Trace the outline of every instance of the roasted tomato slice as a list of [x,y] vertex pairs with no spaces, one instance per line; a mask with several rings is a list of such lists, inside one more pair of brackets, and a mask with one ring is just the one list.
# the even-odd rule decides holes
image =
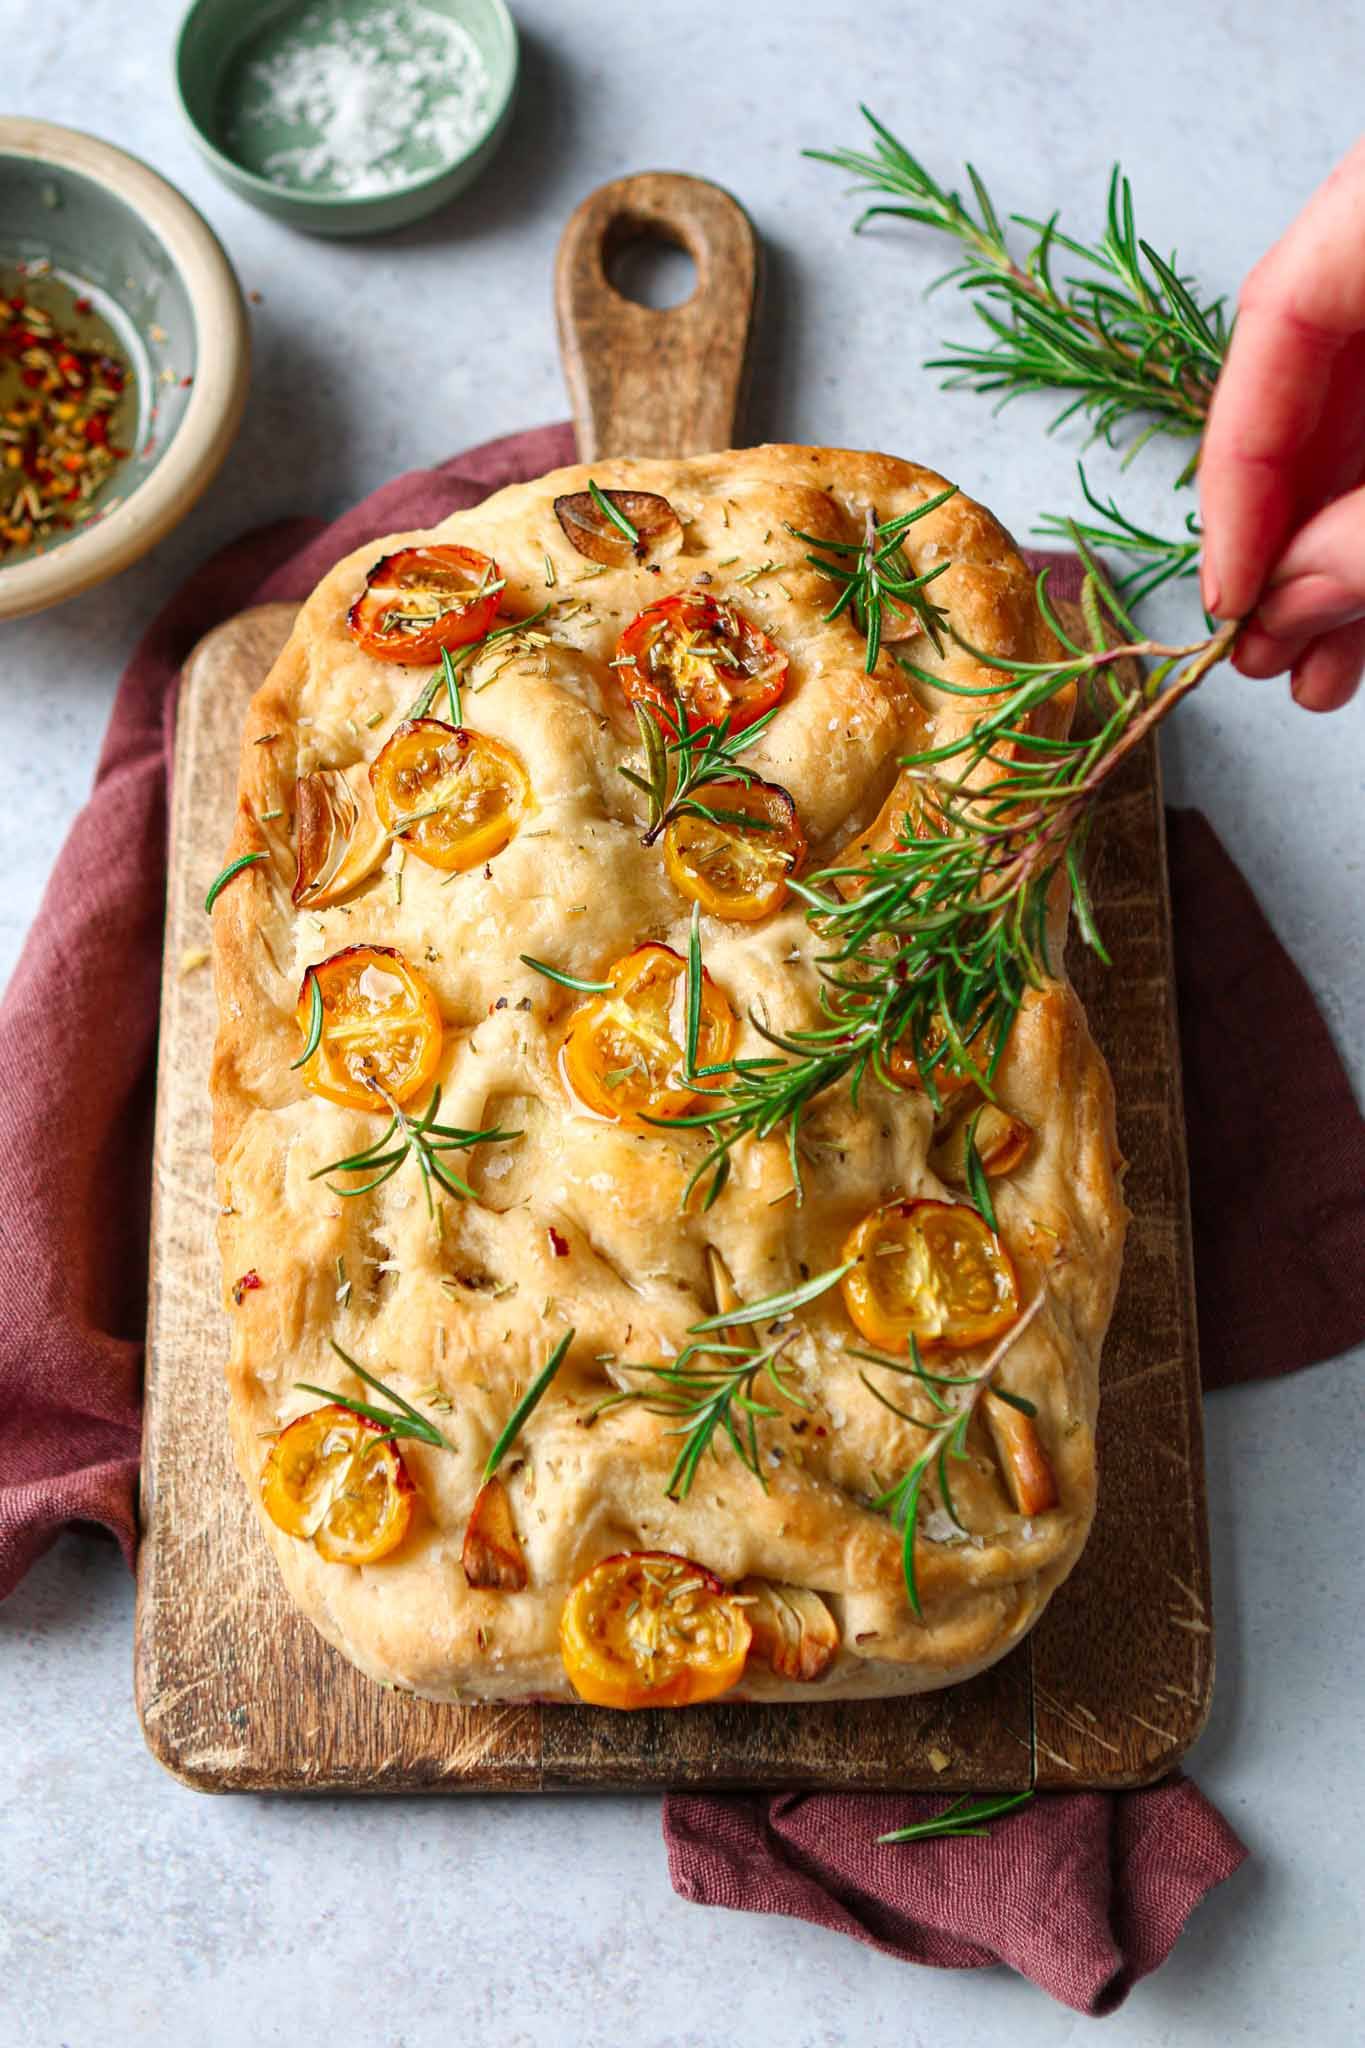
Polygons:
[[730,1689],[741,1676],[752,1633],[744,1607],[733,1600],[718,1579],[695,1562],[665,1551],[613,1555],[594,1566],[571,1590],[560,1621],[560,1643],[566,1671],[579,1696],[589,1704],[620,1709],[681,1706],[714,1698]]
[[317,1094],[346,1107],[373,1109],[409,1101],[431,1081],[440,1056],[443,1026],[436,1001],[427,980],[390,948],[355,945],[307,970],[296,1007],[296,1022],[307,1044],[314,1021],[314,984],[321,990],[323,1015],[319,1041],[301,1071],[305,1084]]
[[672,820],[664,835],[664,864],[676,887],[710,914],[729,921],[756,922],[779,907],[787,895],[787,879],[796,871],[806,853],[806,841],[792,797],[780,786],[756,779],[753,783],[725,782],[708,785],[699,798],[709,816],[683,813]]
[[[587,1000],[574,1016],[564,1043],[564,1073],[576,1097],[599,1115],[636,1129],[649,1130],[651,1120],[684,1116],[696,1099],[696,1090],[684,1080],[687,964],[673,948],[652,941],[622,958],[609,971],[610,991]],[[736,1036],[735,1015],[704,970],[696,1063],[703,1068],[728,1059]]]
[[358,1565],[375,1561],[395,1549],[405,1536],[412,1518],[415,1490],[402,1456],[378,1422],[354,1414],[339,1404],[327,1404],[297,1418],[281,1432],[270,1451],[260,1477],[261,1500],[270,1519],[284,1532],[311,1543],[325,1561]]
[[995,1339],[1017,1321],[1020,1311],[1017,1278],[1006,1250],[978,1212],[967,1205],[924,1199],[894,1203],[872,1212],[853,1230],[844,1247],[844,1258],[857,1261],[840,1282],[849,1313],[861,1334],[871,1343],[888,1350],[902,1350],[913,1335],[922,1349],[964,1349]]
[[[887,1069],[893,1081],[901,1086],[927,1092],[926,1075],[932,1080],[933,1090],[943,1102],[976,1083],[976,1073],[962,1067],[947,1041],[941,1022],[936,1016],[924,1036],[924,1066],[917,1062],[908,1034],[891,1046],[887,1055]],[[967,1051],[983,1072],[989,1067],[990,1048],[981,1032],[965,1040]]]
[[726,724],[732,733],[745,729],[780,699],[785,688],[789,661],[774,642],[733,606],[696,590],[661,598],[637,615],[619,639],[615,667],[623,690],[630,701],[644,700],[660,712],[671,730],[676,722],[675,700],[680,702],[689,729]]
[[465,870],[487,860],[507,846],[530,802],[530,782],[516,751],[488,735],[425,717],[400,724],[373,763],[371,775],[377,811],[386,828],[402,837],[423,861],[447,871]]
[[483,638],[497,613],[502,585],[497,564],[487,555],[456,545],[442,544],[405,548],[380,559],[368,572],[365,590],[350,608],[346,622],[365,652],[377,658],[419,665],[437,662],[442,648],[453,648]]

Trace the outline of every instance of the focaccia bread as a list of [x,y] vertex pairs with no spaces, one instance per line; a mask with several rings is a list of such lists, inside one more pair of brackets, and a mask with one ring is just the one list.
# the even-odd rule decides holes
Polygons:
[[[913,1067],[818,1095],[800,1124],[798,1202],[786,1127],[738,1142],[711,1206],[687,1186],[714,1137],[677,1116],[705,1112],[715,1076],[655,1092],[650,1041],[630,1038],[639,962],[667,976],[674,1051],[684,1039],[693,907],[659,841],[646,843],[645,759],[619,642],[641,610],[676,591],[716,600],[723,632],[756,629],[787,663],[774,716],[736,759],[794,800],[808,873],[907,830],[916,796],[900,757],[953,738],[992,699],[932,688],[893,659],[979,690],[1002,682],[952,639],[903,638],[865,673],[866,640],[797,534],[846,543],[945,490],[932,471],[878,455],[780,446],[676,460],[604,461],[507,488],[435,529],[362,547],[322,579],[248,714],[231,861],[258,854],[222,887],[212,914],[220,1028],[212,1078],[234,1453],[290,1593],[326,1638],[375,1679],[445,1700],[575,1699],[563,1649],[587,1630],[600,1664],[639,1662],[636,1687],[579,1690],[608,1704],[674,1704],[716,1692],[763,1700],[877,1697],[950,1685],[996,1660],[1025,1634],[1081,1552],[1094,1510],[1098,1359],[1117,1285],[1125,1220],[1109,1078],[1066,980],[1029,992],[993,1076],[996,1104],[978,1130],[998,1236],[977,1218],[963,1175],[963,1116],[982,1100],[974,1086],[927,1089]],[[455,710],[427,642],[374,565],[438,543],[492,557],[498,587],[470,598],[488,639],[456,646],[462,730],[492,741],[494,797],[456,829],[387,767],[387,813],[369,771],[433,680],[425,717],[452,725]],[[698,1065],[779,1054],[762,1036],[818,1023],[821,941],[794,893],[774,908],[705,890],[697,933],[707,978]],[[991,515],[958,492],[905,529],[903,551],[915,574],[950,563],[930,588],[962,641],[997,658],[1047,659],[1055,652],[1018,551]],[[907,1414],[937,1415],[906,1366],[905,1302],[932,1372],[964,1384],[1018,1325],[971,1417],[946,1504],[931,1471],[917,1501],[912,1606],[892,1493],[927,1441]],[[781,1378],[750,1386],[762,1413],[731,1408],[743,1457],[722,1427],[682,1480],[678,1365],[723,1372],[738,1354],[684,1348],[727,1342],[774,1350]],[[344,1431],[289,1471],[294,1534],[277,1513],[284,1429],[323,1399],[300,1383],[391,1410],[398,1395],[439,1434],[345,1449]],[[418,1123],[438,1086],[441,1128],[506,1133],[437,1155],[468,1192],[427,1191],[416,1148],[379,1147],[396,1106]],[[584,493],[658,493],[678,516],[666,534],[619,544]],[[583,1601],[560,1633],[571,1588],[621,1553],[667,1553],[690,1566],[636,1564],[612,1618]],[[697,1334],[696,1325],[834,1274],[851,1257],[860,1263],[789,1314]],[[569,1329],[560,1367],[509,1443],[470,1528],[490,1452]],[[965,1275],[962,1302],[935,1307],[942,1273],[914,1266],[931,1223]],[[365,1006],[393,1004],[401,1027],[370,1074]],[[364,1562],[375,1503],[402,1539]],[[411,631],[419,659],[379,658],[373,636]],[[358,1103],[317,1092],[327,1073],[360,1075]],[[571,495],[600,539],[575,545]],[[752,659],[761,693],[778,657]],[[935,1382],[950,1404],[979,1390]],[[603,1011],[625,1002],[624,1040]]]

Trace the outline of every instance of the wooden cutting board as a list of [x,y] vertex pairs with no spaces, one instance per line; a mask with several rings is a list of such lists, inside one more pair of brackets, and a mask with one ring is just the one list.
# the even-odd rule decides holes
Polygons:
[[[204,1790],[470,1791],[683,1785],[974,1789],[1023,1787],[1034,1748],[1042,1787],[1141,1785],[1168,1770],[1203,1726],[1213,1677],[1208,1550],[1185,1156],[1158,757],[1150,744],[1111,789],[1092,843],[1093,892],[1114,965],[1107,972],[1073,944],[1072,973],[1116,1078],[1131,1222],[1122,1288],[1101,1371],[1100,1510],[1086,1554],[1026,1643],[983,1677],[945,1692],[897,1702],[785,1706],[721,1705],[629,1716],[567,1705],[453,1708],[379,1688],[332,1651],[287,1600],[229,1454],[207,1079],[215,1023],[202,898],[230,834],[243,712],[289,632],[293,607],[275,604],[240,615],[206,637],[185,669],[179,707],[161,1020],[136,1648],[137,1701],[152,1753],[183,1781]],[[579,208],[561,244],[557,307],[581,444],[593,453],[705,449],[732,440],[756,282],[757,248],[748,220],[727,194],[694,180],[654,174],[607,186]],[[684,243],[698,264],[699,289],[686,306],[661,314],[617,299],[603,277],[614,241],[647,231]]]

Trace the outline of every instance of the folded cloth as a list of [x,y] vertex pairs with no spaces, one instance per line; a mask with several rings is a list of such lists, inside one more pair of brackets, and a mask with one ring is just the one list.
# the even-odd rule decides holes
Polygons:
[[[134,1558],[149,1149],[171,746],[178,671],[199,635],[249,602],[302,598],[336,558],[372,537],[429,524],[574,457],[572,429],[562,424],[503,439],[387,485],[337,522],[288,521],[234,543],[193,576],[137,647],[119,688],[91,799],[72,828],[0,1011],[0,1068],[9,1078],[0,1124],[0,1199],[10,1222],[0,1276],[0,1598],[68,1521],[104,1524]],[[671,1875],[682,1897],[812,1919],[914,1961],[955,1968],[1006,1962],[1079,2010],[1106,2012],[1166,1956],[1193,1904],[1243,1860],[1238,1839],[1190,1783],[1180,1778],[1137,1794],[1049,1794],[997,1824],[989,1840],[932,1840],[907,1851],[876,1847],[875,1834],[936,1810],[942,1801],[877,1795],[669,1796],[664,1811]],[[1364,1124],[1313,998],[1202,816],[1171,813],[1169,846],[1206,1385],[1288,1372],[1335,1354],[1365,1335]],[[1292,1260],[1296,1278],[1292,1307],[1272,1280]]]

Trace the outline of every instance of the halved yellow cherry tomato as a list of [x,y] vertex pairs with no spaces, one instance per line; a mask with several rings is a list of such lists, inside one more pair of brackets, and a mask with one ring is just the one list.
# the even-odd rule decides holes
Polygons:
[[889,1351],[903,1348],[913,1334],[922,1349],[964,1349],[993,1340],[1011,1327],[1020,1314],[1017,1277],[1007,1251],[977,1211],[967,1205],[926,1199],[893,1203],[871,1213],[856,1226],[844,1246],[843,1258],[856,1261],[840,1282],[848,1312],[860,1333],[871,1343]]
[[671,821],[664,834],[664,861],[668,873],[677,888],[711,914],[730,921],[756,922],[780,906],[787,893],[787,878],[796,871],[806,852],[806,840],[791,795],[779,786],[757,779],[750,784],[723,782],[707,786],[698,800],[711,815],[705,817],[684,812]]
[[686,1558],[664,1551],[612,1555],[592,1568],[571,1590],[560,1621],[560,1644],[566,1671],[579,1696],[589,1704],[620,1709],[682,1706],[714,1698],[730,1689],[741,1676],[752,1636],[747,1614],[708,1570]]
[[435,997],[426,979],[391,948],[354,945],[307,969],[298,1000],[295,1018],[307,1044],[313,1021],[313,985],[320,987],[323,1012],[320,1040],[300,1073],[311,1091],[346,1107],[381,1110],[389,1100],[400,1105],[414,1098],[432,1079],[440,1056],[443,1026]]
[[[698,1095],[684,1078],[687,962],[672,948],[652,941],[625,956],[609,970],[610,991],[592,998],[576,1012],[566,1037],[563,1054],[564,1073],[575,1095],[597,1114],[635,1129],[650,1130],[650,1120],[685,1116]],[[736,1036],[736,1021],[728,1003],[703,969],[697,1066],[712,1066],[728,1059]]]
[[[956,1055],[950,1047],[940,1052],[947,1042],[941,1021],[935,1016],[924,1035],[925,1065],[939,1099],[945,1101],[976,1082],[977,1075],[961,1066]],[[908,1035],[891,1045],[887,1054],[887,1069],[893,1081],[901,1086],[927,1093],[925,1073],[916,1059]],[[969,1055],[984,1072],[989,1064],[990,1049],[982,1032],[966,1042]]]
[[358,1565],[373,1562],[395,1549],[406,1534],[412,1518],[415,1489],[401,1454],[379,1424],[338,1404],[328,1404],[297,1418],[282,1431],[271,1449],[260,1476],[260,1498],[269,1517],[284,1532],[311,1543],[325,1561]]
[[376,658],[418,665],[437,662],[442,648],[451,648],[479,640],[487,633],[498,610],[502,586],[497,563],[482,553],[449,543],[405,548],[378,560],[367,574],[366,588],[347,613],[347,625],[366,653]]
[[774,641],[733,606],[699,591],[687,591],[660,599],[640,612],[620,636],[614,665],[623,690],[631,701],[643,700],[660,713],[671,731],[676,718],[675,699],[679,700],[689,729],[726,724],[732,733],[744,730],[780,699],[787,683],[788,660]]
[[[426,717],[402,722],[377,756],[370,770],[378,814],[389,831],[397,831],[423,861],[442,870],[463,871],[487,860],[507,846],[530,802],[530,781],[516,751],[491,736]],[[404,828],[405,818],[417,820]]]

